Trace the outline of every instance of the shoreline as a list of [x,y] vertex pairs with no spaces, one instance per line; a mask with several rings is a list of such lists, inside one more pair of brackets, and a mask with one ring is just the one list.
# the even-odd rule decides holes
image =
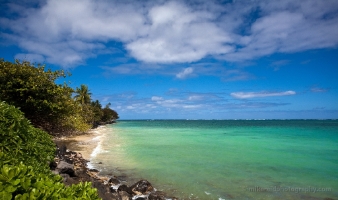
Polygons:
[[[67,175],[59,173],[63,178],[63,182],[67,185],[76,184],[82,182],[91,182],[93,187],[97,188],[99,196],[104,200],[128,199],[171,200],[176,200],[176,197],[168,197],[165,192],[156,190],[147,180],[142,179],[128,186],[127,184],[126,177],[129,179],[136,179],[128,176],[124,177],[115,176],[113,172],[106,175],[100,175],[100,171],[94,168],[90,160],[99,147],[100,139],[102,139],[102,133],[100,133],[100,128],[104,128],[106,126],[99,126],[98,128],[92,129],[85,134],[66,137],[52,138],[57,147],[57,154],[55,158],[55,166],[57,166],[64,161],[74,166],[74,171]],[[55,172],[55,168],[50,167],[54,174]],[[94,164],[103,164],[101,162]]]

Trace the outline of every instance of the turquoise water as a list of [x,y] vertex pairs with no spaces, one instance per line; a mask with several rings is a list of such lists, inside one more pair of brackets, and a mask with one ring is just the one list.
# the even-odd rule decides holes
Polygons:
[[150,181],[158,190],[162,190],[181,199],[311,199],[338,198],[338,120],[163,120],[145,121],[120,121],[116,124],[108,126],[102,134],[101,141],[98,147],[92,155],[92,163],[101,161],[104,165],[93,165],[97,168],[101,169],[103,174],[126,175],[137,179],[144,178]]

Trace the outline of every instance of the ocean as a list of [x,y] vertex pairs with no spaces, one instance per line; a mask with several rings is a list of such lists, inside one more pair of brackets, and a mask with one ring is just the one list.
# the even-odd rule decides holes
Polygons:
[[157,190],[164,190],[167,194],[183,199],[219,200],[234,199],[284,199],[338,199],[338,120],[131,120],[129,121],[119,121],[115,124],[101,127],[97,130],[95,140],[99,140],[98,144],[90,156],[90,166],[101,170],[101,175],[115,175],[129,183],[142,178],[152,183]]

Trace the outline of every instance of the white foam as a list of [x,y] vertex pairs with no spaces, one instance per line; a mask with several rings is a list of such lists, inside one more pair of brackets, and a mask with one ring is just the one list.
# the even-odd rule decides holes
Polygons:
[[206,195],[209,195],[212,194],[206,191],[205,192]]
[[89,161],[87,164],[87,168],[89,169],[93,169],[94,167]]
[[116,191],[117,191],[119,187],[121,184],[117,184],[119,185],[112,185],[111,188]]
[[93,140],[94,141],[100,140],[102,136],[97,136],[91,139]]
[[133,196],[132,200],[136,200],[138,198],[143,198],[148,199],[148,195],[137,195]]
[[95,157],[100,153],[102,152],[101,143],[100,141],[93,151],[90,156],[91,156],[91,158]]
[[220,198],[218,199],[220,200],[224,200],[226,199]]

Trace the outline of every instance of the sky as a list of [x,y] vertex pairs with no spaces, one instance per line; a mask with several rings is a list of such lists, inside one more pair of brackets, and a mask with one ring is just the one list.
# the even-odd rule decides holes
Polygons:
[[58,81],[62,84],[65,80],[73,89],[83,84],[88,86],[94,100],[99,100],[103,106],[110,102],[110,107],[118,112],[121,119],[338,119],[338,0],[208,0],[68,0],[0,0],[0,58],[10,61],[17,59],[44,64],[53,70],[62,69],[71,73],[70,77]]

